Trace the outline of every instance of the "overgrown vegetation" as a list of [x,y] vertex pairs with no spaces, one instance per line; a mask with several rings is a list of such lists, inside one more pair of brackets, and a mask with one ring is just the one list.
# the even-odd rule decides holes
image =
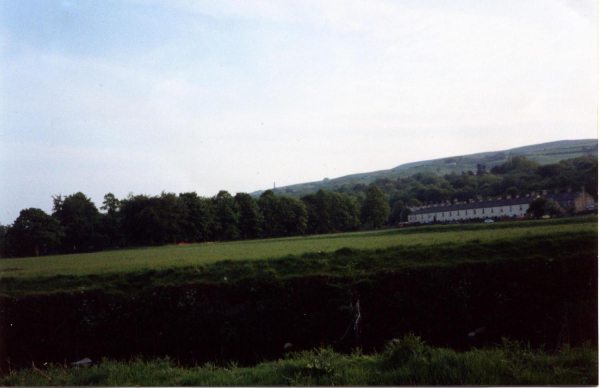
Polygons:
[[391,341],[381,352],[366,356],[358,350],[349,355],[339,354],[328,348],[290,354],[284,359],[259,364],[254,367],[239,367],[234,362],[226,366],[218,366],[212,363],[189,368],[178,366],[176,360],[169,358],[151,360],[135,359],[129,362],[118,362],[104,359],[98,366],[70,368],[59,365],[38,366],[13,372],[0,380],[2,386],[177,386],[298,386],[437,385],[598,385],[598,353],[588,345],[575,348],[565,346],[555,353],[549,354],[520,343],[507,340],[493,348],[457,352],[450,349],[430,347],[415,335],[406,335],[402,339]]

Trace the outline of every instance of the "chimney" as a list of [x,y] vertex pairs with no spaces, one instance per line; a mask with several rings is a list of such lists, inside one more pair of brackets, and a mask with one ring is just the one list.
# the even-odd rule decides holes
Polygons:
[[572,187],[570,186],[567,187],[567,192],[570,193],[572,192]]
[[542,190],[542,195],[545,196],[547,195],[547,190]]

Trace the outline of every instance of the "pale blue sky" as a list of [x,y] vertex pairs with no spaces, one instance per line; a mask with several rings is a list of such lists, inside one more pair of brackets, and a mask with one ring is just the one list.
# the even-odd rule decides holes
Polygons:
[[128,194],[195,191],[209,197],[223,189],[235,193],[316,180],[393,167],[403,163],[461,154],[504,149],[551,140],[596,138],[597,77],[596,4],[593,0],[469,1],[308,0],[248,1],[161,1],[45,1],[7,0],[0,2],[0,224],[12,223],[22,209],[34,206],[51,212],[52,195],[85,192],[99,206],[108,191],[123,199]]

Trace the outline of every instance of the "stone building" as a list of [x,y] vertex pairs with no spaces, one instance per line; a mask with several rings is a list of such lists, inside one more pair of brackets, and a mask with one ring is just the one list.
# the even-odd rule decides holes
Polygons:
[[556,201],[567,212],[572,206],[578,212],[585,211],[587,206],[594,203],[594,198],[585,192],[582,186],[582,191],[573,192],[569,189],[563,193],[559,193],[557,189],[550,195],[545,189],[541,195],[535,192],[529,193],[523,197],[517,196],[513,198],[509,195],[505,198],[501,197],[473,200],[466,202],[459,202],[455,199],[453,203],[448,201],[440,203],[427,204],[413,209],[413,213],[408,218],[408,223],[418,223],[464,221],[478,219],[519,218],[525,216],[530,202],[540,196]]

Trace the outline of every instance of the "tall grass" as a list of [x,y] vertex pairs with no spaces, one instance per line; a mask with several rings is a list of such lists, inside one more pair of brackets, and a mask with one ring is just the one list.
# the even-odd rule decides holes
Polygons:
[[477,349],[461,353],[450,349],[430,347],[411,333],[400,340],[392,340],[379,354],[365,355],[358,350],[348,355],[336,353],[329,348],[291,354],[284,359],[259,364],[254,367],[240,367],[233,363],[226,366],[217,366],[211,363],[189,368],[178,366],[175,360],[168,358],[147,361],[140,358],[125,362],[103,360],[98,364],[90,367],[68,368],[58,365],[52,365],[14,371],[0,380],[2,386],[86,386],[90,385],[107,386],[282,386],[310,386],[421,385],[598,385],[598,351],[588,346],[576,348],[564,347],[552,355],[520,343],[507,341],[493,348]]

